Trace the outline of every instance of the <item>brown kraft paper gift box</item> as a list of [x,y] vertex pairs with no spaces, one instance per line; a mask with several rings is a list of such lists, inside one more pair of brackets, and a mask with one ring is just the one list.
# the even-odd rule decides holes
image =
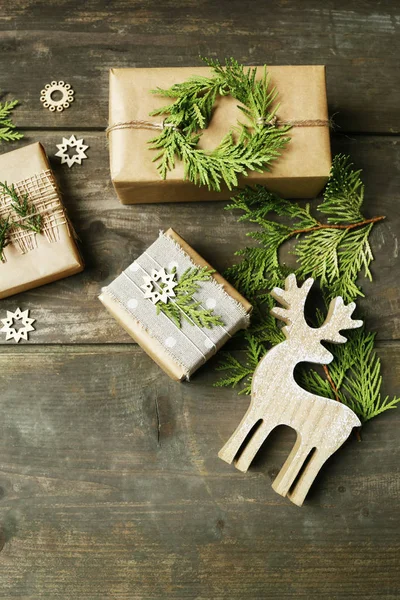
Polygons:
[[[177,381],[181,381],[188,378],[183,367],[175,361],[165,347],[149,332],[144,329],[137,320],[122,307],[120,303],[110,296],[107,292],[107,288],[103,288],[102,292],[98,298],[115,319],[125,330],[142,348],[163,370],[168,376]],[[165,236],[171,238],[188,256],[195,265],[201,267],[208,267],[212,269],[211,265],[206,261],[181,237],[171,228],[165,232]],[[230,284],[218,273],[214,272],[212,276],[216,282],[222,286],[224,291],[237,303],[242,306],[244,314],[250,315],[253,306]]]
[[[148,141],[157,135],[157,131],[125,128],[110,130],[109,138],[111,177],[118,197],[123,204],[212,200],[226,200],[233,195],[225,186],[220,192],[213,192],[183,180],[183,166],[178,161],[175,169],[167,174],[166,180],[162,180],[157,170],[157,164],[152,161],[156,152],[150,149]],[[294,126],[288,133],[291,139],[279,158],[272,163],[270,172],[250,172],[247,177],[239,177],[239,186],[261,184],[286,198],[312,198],[320,192],[328,179],[331,163],[329,126],[318,126]],[[110,82],[109,126],[134,120],[162,121],[162,117],[150,117],[149,112],[168,103],[167,98],[149,93],[156,88],[168,88],[175,83],[185,82],[193,74],[210,75],[209,67],[179,68],[138,68],[110,69]],[[272,85],[277,87],[280,107],[277,114],[280,121],[328,121],[328,113],[324,66],[268,66]],[[245,123],[245,117],[237,107],[237,100],[231,97],[217,98],[211,123],[202,136],[198,147],[210,150],[216,147],[223,137],[239,120]],[[258,67],[260,77],[264,67]]]
[[[69,223],[43,146],[39,143],[35,143],[0,156],[0,181],[9,185],[14,184],[19,196],[26,194],[43,219],[43,231],[37,234],[22,229],[18,234],[13,233],[10,242],[4,249],[4,261],[0,262],[0,299],[74,274],[83,270],[84,264],[74,240],[74,231]],[[9,210],[9,199],[1,190],[0,201],[0,216],[4,218]]]

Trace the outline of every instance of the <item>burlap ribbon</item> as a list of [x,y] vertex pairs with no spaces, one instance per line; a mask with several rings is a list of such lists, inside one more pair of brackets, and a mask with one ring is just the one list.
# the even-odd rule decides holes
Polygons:
[[52,171],[49,169],[13,184],[17,194],[21,198],[27,195],[29,203],[34,207],[34,211],[26,217],[19,217],[11,207],[12,200],[6,192],[0,192],[0,219],[9,219],[16,225],[9,228],[8,243],[15,244],[23,254],[36,248],[35,240],[36,232],[18,227],[19,223],[23,224],[27,219],[37,215],[41,215],[41,232],[46,238],[49,243],[59,241],[59,227],[67,224],[69,234],[73,231],[71,227],[60,199],[56,183]]

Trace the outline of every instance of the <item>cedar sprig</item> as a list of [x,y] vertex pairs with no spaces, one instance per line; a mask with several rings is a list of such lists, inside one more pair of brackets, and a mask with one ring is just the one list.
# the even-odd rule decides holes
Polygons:
[[[152,115],[164,116],[165,127],[161,133],[150,141],[151,148],[158,150],[153,160],[158,163],[158,170],[164,180],[170,170],[174,169],[176,160],[182,161],[184,168],[184,178],[198,185],[206,185],[210,190],[220,191],[222,182],[231,190],[238,185],[238,175],[246,175],[248,171],[262,172],[269,169],[272,162],[280,156],[281,152],[289,140],[286,134],[291,126],[287,125],[277,127],[274,119],[279,106],[275,102],[278,93],[275,88],[270,89],[270,79],[265,66],[263,77],[256,81],[257,70],[244,67],[231,57],[223,67],[217,60],[203,59],[213,72],[213,77],[193,76],[183,83],[174,85],[168,89],[156,88],[153,93],[175,99],[173,102],[150,113]],[[228,133],[214,150],[208,152],[197,147],[201,135],[200,130],[206,128],[210,122],[214,105],[218,95],[222,96],[231,95],[243,104],[238,107],[249,120],[251,127],[240,123]]]
[[[369,238],[374,224],[384,219],[384,215],[366,219],[361,212],[364,190],[359,171],[354,170],[347,156],[339,155],[334,158],[329,181],[323,196],[323,202],[316,208],[321,216],[313,214],[309,204],[303,205],[285,200],[261,187],[243,189],[226,209],[240,209],[243,213],[239,220],[258,224],[258,229],[246,235],[258,242],[258,246],[241,249],[235,254],[242,257],[242,261],[227,270],[228,277],[246,294],[253,296],[257,291],[271,289],[284,279],[284,270],[279,260],[279,250],[286,241],[294,240],[295,244],[292,252],[297,260],[296,277],[301,280],[310,277],[319,280],[322,290],[333,297],[340,294],[347,303],[364,295],[356,280],[363,271],[364,277],[373,280],[369,265],[373,259]],[[271,219],[274,214],[278,217],[283,217],[283,222]],[[321,219],[328,215],[326,222]]]
[[8,185],[7,182],[0,182],[0,188],[3,193],[10,197],[11,201],[11,209],[21,218],[17,221],[9,221],[9,227],[17,227],[23,229],[32,231],[36,233],[40,233],[42,228],[42,216],[36,212],[36,208],[29,200],[29,194],[27,193],[20,196],[15,188],[14,184]]
[[[207,267],[190,267],[181,275],[174,289],[175,296],[166,303],[158,302],[156,306],[157,313],[162,312],[168,317],[180,328],[184,319],[189,323],[198,327],[210,329],[216,326],[220,326],[224,324],[221,317],[213,313],[213,309],[208,309],[203,307],[200,301],[195,299],[195,294],[199,291],[201,282],[209,281],[215,271]],[[174,267],[169,273],[177,273]],[[162,283],[159,287],[163,287]]]
[[223,358],[215,370],[226,373],[215,384],[216,387],[234,387],[241,386],[239,393],[249,395],[251,391],[252,378],[255,370],[259,362],[268,350],[268,346],[258,340],[258,337],[249,330],[241,334],[246,344],[245,359],[241,361],[229,352],[221,353]]
[[[218,368],[223,374],[216,386],[241,386],[241,393],[250,393],[252,377],[259,360],[270,348],[284,339],[280,325],[269,313],[274,303],[269,291],[274,287],[284,287],[284,281],[289,272],[294,272],[299,280],[311,276],[319,281],[326,305],[339,294],[348,302],[363,294],[357,280],[362,271],[367,278],[372,279],[370,266],[373,256],[369,243],[369,237],[374,224],[384,219],[383,215],[366,219],[361,210],[364,197],[364,190],[359,171],[355,170],[347,157],[340,155],[334,158],[330,178],[318,209],[322,217],[312,212],[310,206],[287,201],[259,186],[254,189],[247,188],[234,197],[228,209],[240,209],[242,213],[238,220],[258,224],[258,229],[247,234],[259,244],[236,252],[243,260],[226,271],[226,277],[255,305],[251,326],[243,336],[245,344],[244,359],[226,353]],[[321,373],[309,367],[299,366],[299,377],[304,387],[311,392],[338,400],[351,408],[364,422],[397,405],[400,399],[381,395],[380,361],[374,349],[375,334],[368,332],[364,327],[346,334],[350,340],[345,344],[329,344],[329,349],[334,356],[332,363],[324,366]],[[298,265],[296,269],[290,269],[280,262],[279,249],[288,240],[294,240],[294,253]],[[318,312],[314,317],[318,324],[324,319]],[[280,220],[272,220],[273,215]]]
[[5,219],[0,217],[0,261],[4,261],[4,248],[8,245],[9,241],[8,232],[9,234],[9,216]]
[[4,103],[0,103],[0,142],[4,141],[6,142],[18,140],[22,138],[24,135],[16,130],[16,125],[11,121],[10,115],[13,110],[18,103],[18,100],[13,100],[11,101],[5,101]]
[[[385,411],[396,407],[400,402],[400,398],[396,397],[382,396],[381,389],[382,380],[381,371],[381,363],[374,347],[376,334],[368,331],[363,327],[358,330],[347,333],[348,343],[341,345],[326,344],[335,358],[329,366],[329,370],[325,369],[325,376],[320,373],[313,369],[303,369],[300,373],[300,379],[306,389],[313,393],[335,399],[350,407],[359,417],[363,423],[377,416]],[[328,372],[329,380],[326,376]]]

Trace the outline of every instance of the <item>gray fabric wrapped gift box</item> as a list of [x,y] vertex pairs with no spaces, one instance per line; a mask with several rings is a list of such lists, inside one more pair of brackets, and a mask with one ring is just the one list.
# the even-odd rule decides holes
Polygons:
[[[177,282],[188,268],[210,266],[179,236],[171,229],[165,233],[161,232],[157,240],[109,285],[103,289],[99,299],[127,331],[144,349],[173,379],[179,380],[188,379],[203,364],[229,339],[239,330],[248,327],[251,306],[221,275],[214,273],[209,280],[201,282],[194,298],[202,308],[208,309],[220,317],[223,324],[210,328],[200,327],[184,314],[179,326],[163,312],[157,309],[157,302],[167,301],[176,304],[173,294],[161,300],[158,294],[147,290],[146,283],[150,291],[153,280],[164,269],[167,274],[174,270]],[[161,291],[158,283],[154,281],[154,291]]]

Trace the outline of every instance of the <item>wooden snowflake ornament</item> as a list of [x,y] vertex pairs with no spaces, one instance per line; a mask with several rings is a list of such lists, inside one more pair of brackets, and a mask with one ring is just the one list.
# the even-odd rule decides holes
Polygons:
[[[70,169],[74,164],[81,164],[83,160],[87,158],[85,151],[90,147],[84,144],[84,140],[82,139],[77,140],[75,136],[71,135],[70,139],[63,137],[62,144],[57,144],[58,152],[54,155],[61,158],[61,164],[66,163]],[[69,154],[69,149],[73,149],[75,152],[71,157]]]
[[166,304],[170,298],[175,297],[174,289],[177,285],[176,276],[175,272],[168,274],[163,267],[158,271],[154,268],[150,275],[146,275],[143,277],[144,283],[141,287],[144,291],[144,298],[150,299],[155,304],[161,301]]
[[285,290],[276,287],[270,294],[285,307],[271,310],[273,316],[287,323],[283,330],[286,340],[271,349],[260,361],[253,375],[250,407],[235,432],[219,453],[220,458],[229,463],[235,462],[235,466],[243,472],[247,470],[263,442],[274,428],[282,424],[292,427],[297,433],[296,442],[288,458],[273,483],[273,489],[282,496],[287,496],[296,505],[301,506],[310,487],[323,464],[346,441],[353,427],[362,425],[353,411],[337,401],[313,394],[303,389],[296,383],[293,373],[297,364],[303,362],[329,364],[334,357],[320,342],[344,343],[348,340],[338,332],[342,330],[357,328],[363,324],[361,320],[352,320],[351,316],[355,308],[355,302],[345,306],[342,297],[336,297],[331,302],[325,322],[318,328],[311,328],[304,318],[304,307],[308,293],[313,283],[313,278],[307,279],[301,287],[297,286],[296,276],[292,274],[285,280]]
[[[7,311],[7,318],[1,319],[3,326],[0,331],[6,333],[6,340],[14,339],[17,344],[22,339],[26,341],[28,340],[28,333],[36,330],[32,325],[35,321],[35,319],[29,317],[29,310],[22,311],[18,307],[15,312]],[[20,321],[17,328],[14,326]]]

